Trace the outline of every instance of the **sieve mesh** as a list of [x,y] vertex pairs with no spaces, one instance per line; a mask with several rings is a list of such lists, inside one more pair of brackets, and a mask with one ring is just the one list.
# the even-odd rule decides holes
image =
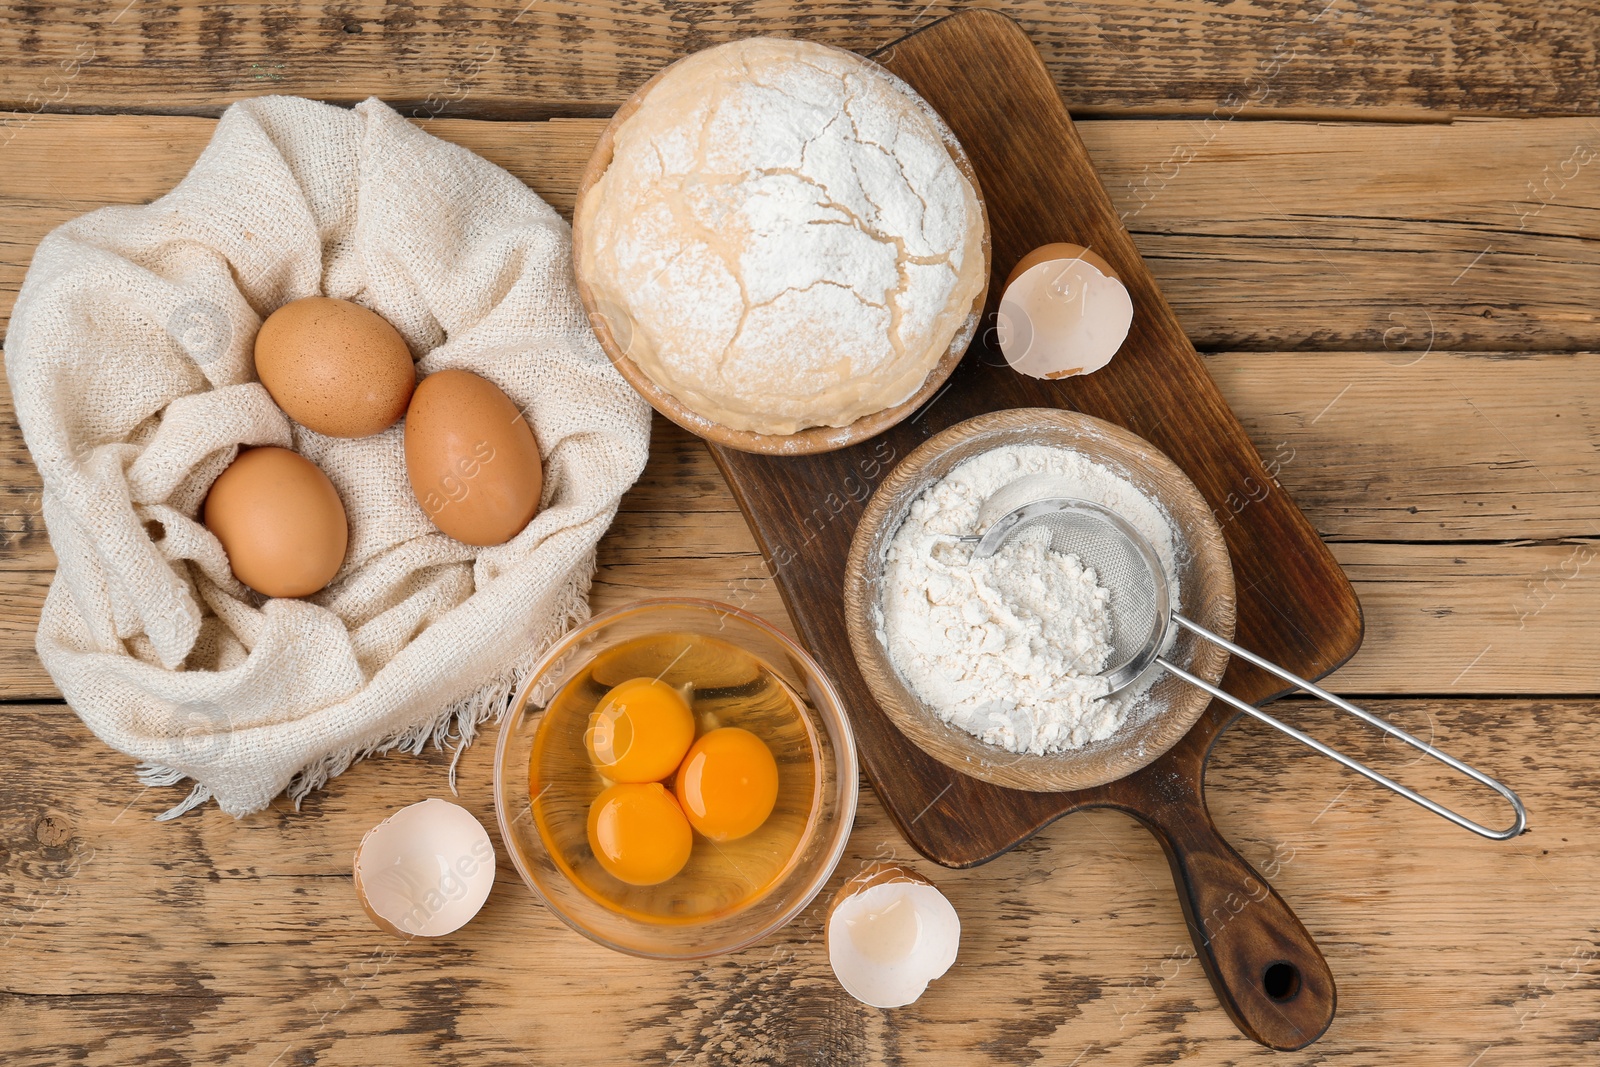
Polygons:
[[1092,569],[1110,596],[1110,654],[1101,673],[1117,673],[1140,659],[1150,660],[1160,649],[1160,640],[1166,632],[1166,618],[1157,613],[1157,600],[1167,600],[1158,586],[1165,587],[1166,579],[1153,571],[1136,544],[1101,515],[1075,506],[1026,518],[1009,530],[1006,539],[1017,536],[1023,530],[1049,530],[1051,551],[1076,556],[1082,565]]
[[1011,508],[991,525],[989,534],[980,539],[977,555],[988,555],[1026,530],[1047,530],[1052,551],[1077,557],[1081,564],[1094,571],[1100,585],[1108,591],[1110,655],[1100,675],[1108,679],[1113,695],[1133,683],[1160,654],[1170,624],[1171,610],[1165,570],[1150,544],[1124,519],[1097,503],[1050,494],[1043,499],[1013,499],[1005,502]]

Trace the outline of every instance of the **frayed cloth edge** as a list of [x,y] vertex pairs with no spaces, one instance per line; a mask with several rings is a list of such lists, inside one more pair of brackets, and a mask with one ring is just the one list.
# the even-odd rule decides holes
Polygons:
[[[304,800],[361,759],[398,750],[421,756],[430,741],[437,750],[453,744],[454,753],[447,776],[452,795],[460,796],[456,786],[457,766],[466,749],[473,743],[482,724],[492,717],[499,722],[545,652],[571,629],[591,617],[586,595],[593,578],[593,559],[572,578],[563,598],[566,605],[553,626],[531,643],[530,650],[476,691],[440,710],[434,717],[373,743],[350,745],[313,760],[294,773],[284,791],[298,812]],[[189,778],[183,771],[146,762],[137,768],[138,782],[147,787],[179,785]],[[153,818],[155,822],[171,821],[213,799],[210,789],[196,781],[186,799]]]

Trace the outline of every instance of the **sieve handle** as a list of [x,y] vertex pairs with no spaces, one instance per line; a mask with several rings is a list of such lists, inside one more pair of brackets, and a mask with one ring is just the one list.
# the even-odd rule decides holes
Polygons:
[[1495,830],[1482,825],[1397,782],[1248,703],[1233,696],[1161,657],[1155,661],[1176,676],[1305,744],[1309,747],[1457,825],[1490,839],[1506,840],[1517,836],[1526,829],[1526,809],[1516,794],[1498,781],[1373,714],[1214,633],[1174,612],[1172,620],[1200,637],[1226,649],[1232,654],[1359,718],[1445,765],[1492,789],[1511,804],[1515,818],[1508,829]]

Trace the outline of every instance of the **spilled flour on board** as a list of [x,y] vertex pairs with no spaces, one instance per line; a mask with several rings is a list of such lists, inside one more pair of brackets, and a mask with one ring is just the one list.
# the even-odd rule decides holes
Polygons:
[[1149,685],[1147,681],[1115,699],[1107,699],[1108,683],[1098,676],[1110,653],[1109,593],[1076,557],[1051,551],[1048,531],[1024,531],[987,559],[972,559],[973,546],[955,540],[975,532],[980,508],[989,495],[1022,476],[1047,473],[1071,482],[1080,498],[1107,506],[1132,524],[1162,559],[1174,598],[1178,597],[1172,526],[1158,506],[1124,478],[1076,451],[1040,445],[1009,445],[966,460],[915,500],[887,550],[879,635],[906,684],[936,715],[988,742],[1015,753],[1048,754],[1102,740],[1118,730]]

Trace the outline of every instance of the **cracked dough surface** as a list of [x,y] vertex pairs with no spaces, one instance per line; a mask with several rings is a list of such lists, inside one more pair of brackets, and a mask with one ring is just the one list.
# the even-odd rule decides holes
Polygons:
[[586,280],[618,343],[651,379],[698,414],[730,428],[779,435],[814,426],[839,426],[904,401],[916,392],[966,321],[984,280],[982,211],[974,189],[951,158],[942,121],[909,87],[877,64],[837,48],[787,39],[752,38],[698,52],[674,65],[647,93],[637,111],[615,131],[613,162],[578,205]]

